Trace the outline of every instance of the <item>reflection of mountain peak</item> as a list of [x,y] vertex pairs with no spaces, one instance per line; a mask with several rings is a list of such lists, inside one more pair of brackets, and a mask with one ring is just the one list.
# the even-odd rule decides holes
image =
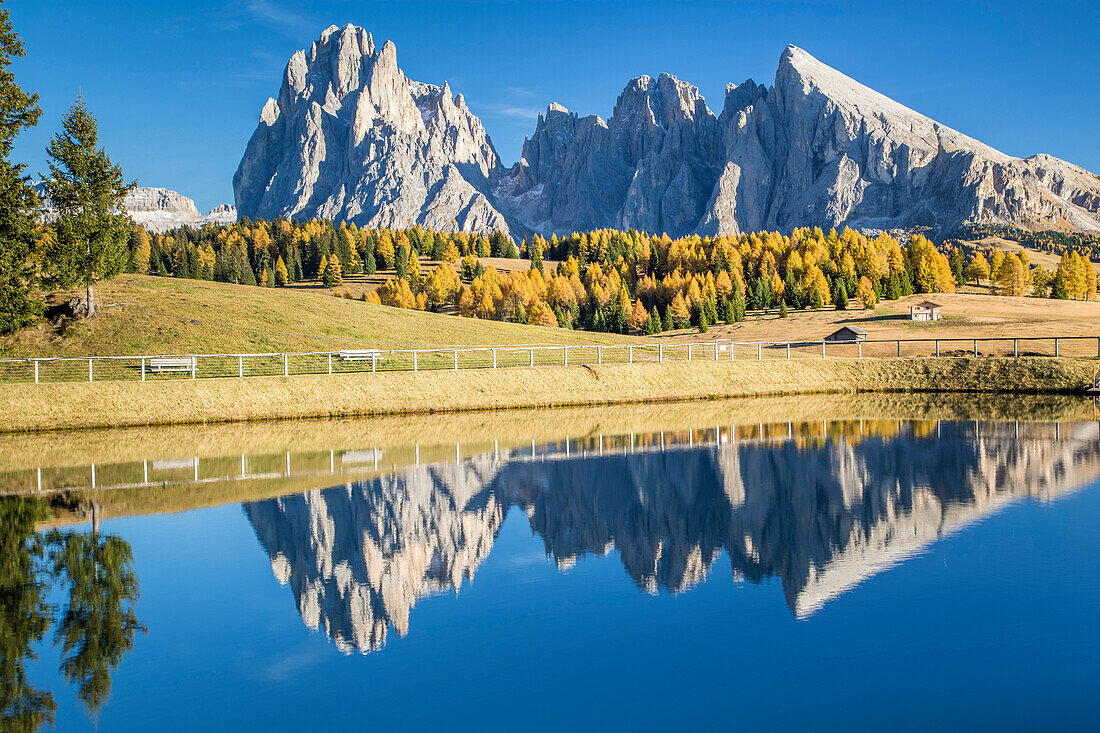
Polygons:
[[398,475],[244,506],[279,581],[292,587],[305,623],[315,629],[322,627],[341,649],[368,651],[382,647],[389,625],[404,635],[412,606],[422,596],[458,588],[488,554],[510,503],[524,507],[532,530],[542,537],[547,555],[565,570],[583,555],[617,551],[629,576],[643,590],[679,593],[703,581],[722,550],[727,553],[734,579],[756,582],[778,576],[793,614],[803,618],[870,576],[923,550],[929,543],[1023,497],[1049,500],[1100,475],[1100,450],[1094,433],[1066,433],[1057,441],[1048,426],[996,427],[945,424],[937,435],[919,436],[909,433],[847,441],[740,443],[728,446],[497,463],[487,457],[438,467],[418,467]]
[[342,650],[372,651],[384,645],[388,626],[393,626],[402,636],[407,632],[409,612],[419,597],[458,588],[488,554],[504,516],[504,508],[481,488],[491,481],[496,469],[490,460],[478,460],[466,464],[415,468],[401,475],[245,505],[245,510],[272,562],[273,573],[280,582],[292,586],[304,623],[314,630],[322,627]]

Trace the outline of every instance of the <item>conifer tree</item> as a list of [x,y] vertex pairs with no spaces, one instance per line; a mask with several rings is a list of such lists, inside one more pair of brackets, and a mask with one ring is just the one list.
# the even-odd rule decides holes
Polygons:
[[145,274],[149,272],[150,268],[151,244],[148,234],[143,226],[135,226],[132,231],[130,239],[130,258],[129,271],[138,274]]
[[99,281],[112,278],[125,269],[129,261],[127,246],[133,223],[128,215],[121,213],[123,200],[135,184],[124,182],[121,169],[111,161],[105,150],[99,147],[98,123],[79,97],[64,118],[62,132],[54,136],[48,149],[50,175],[43,185],[58,213],[54,237],[47,239],[42,258],[45,282],[61,289],[81,287],[86,290],[85,312],[90,319],[96,315],[93,285]]
[[691,321],[691,315],[686,302],[682,294],[678,291],[669,306],[669,316],[672,322],[672,326],[677,329],[685,328],[689,326]]
[[408,251],[403,243],[398,245],[395,251],[395,263],[396,275],[398,279],[405,279],[407,276],[407,269],[409,256]]
[[274,273],[275,277],[275,285],[282,287],[287,285],[289,278],[288,272],[282,256],[279,256],[277,260]]
[[635,301],[629,321],[630,329],[635,332],[640,333],[645,333],[647,324],[650,319],[650,315],[639,298]]
[[836,310],[844,310],[847,308],[848,300],[847,292],[843,281],[839,280],[835,280],[833,291],[833,300]]
[[788,309],[785,300],[780,300],[779,309],[779,316],[781,319],[785,319],[789,317]]
[[24,166],[9,161],[14,140],[23,129],[34,126],[41,115],[37,94],[28,95],[18,86],[10,69],[12,59],[24,56],[24,48],[21,40],[13,28],[8,11],[0,7],[0,334],[11,333],[36,322],[42,311],[41,301],[33,289],[34,271],[30,258],[34,235],[34,215],[39,206],[38,198],[24,173]]
[[342,270],[338,259],[335,254],[330,254],[323,271],[321,275],[322,284],[326,287],[336,287],[342,283]]

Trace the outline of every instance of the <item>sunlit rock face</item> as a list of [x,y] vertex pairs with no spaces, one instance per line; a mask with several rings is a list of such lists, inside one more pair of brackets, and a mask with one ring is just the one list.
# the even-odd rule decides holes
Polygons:
[[921,229],[945,236],[964,223],[1000,223],[1031,227],[1100,230],[1100,177],[1046,154],[1023,159],[1011,157],[907,108],[823,64],[803,50],[790,45],[783,53],[771,88],[752,81],[729,85],[721,112],[716,117],[694,87],[667,75],[634,78],[623,91],[608,123],[597,117],[579,118],[558,104],[548,108],[524,148],[522,159],[497,185],[497,207],[526,227],[549,234],[608,227],[704,236],[812,226],[864,229]]
[[328,28],[308,50],[296,52],[287,63],[278,97],[267,100],[233,180],[239,215],[254,218],[319,218],[352,221],[365,226],[407,227],[416,224],[440,230],[566,233],[610,227],[658,233],[716,235],[807,226],[926,230],[944,236],[963,223],[1002,223],[1030,227],[1100,231],[1100,177],[1048,154],[1016,159],[938,123],[854,81],[793,45],[784,50],[771,88],[750,80],[729,86],[717,116],[695,86],[667,74],[628,81],[607,121],[595,115],[580,116],[557,104],[549,104],[512,168],[504,168],[480,120],[450,88],[412,81],[398,68],[395,45],[389,40],[377,47],[369,32],[352,25]]
[[523,509],[533,532],[541,538],[548,559],[565,571],[588,555],[617,555],[630,579],[644,592],[682,593],[705,580],[724,551],[734,580],[756,583],[778,580],[792,614],[804,618],[871,576],[923,551],[929,544],[1018,500],[1050,501],[1100,477],[1100,444],[1095,423],[1075,426],[946,423],[930,428],[889,423],[855,436],[782,439],[579,457],[552,455],[530,460],[504,455],[499,462],[486,457],[438,467],[418,467],[384,479],[244,505],[279,582],[290,586],[307,627],[324,630],[343,651],[380,649],[390,627],[406,634],[412,607],[421,596],[460,588],[488,555],[510,505]]
[[461,94],[454,95],[445,82],[442,87],[409,80],[397,65],[396,47],[390,40],[378,47],[366,30],[351,25],[327,29],[308,51],[297,51],[287,63],[279,96],[268,100],[233,180],[237,208],[243,217],[347,220],[368,227],[408,227],[415,224],[441,231],[508,231],[507,223],[484,194],[490,173],[499,167],[498,157],[479,119],[469,111]]

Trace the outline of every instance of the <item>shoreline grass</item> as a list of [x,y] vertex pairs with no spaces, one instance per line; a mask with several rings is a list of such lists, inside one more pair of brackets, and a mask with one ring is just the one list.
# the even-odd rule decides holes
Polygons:
[[857,392],[909,392],[1081,394],[1091,385],[1097,359],[1037,357],[985,358],[846,359],[628,364],[362,374],[184,380],[158,383],[110,382],[6,385],[0,393],[1,432],[17,432],[158,425],[204,424],[309,418],[423,414],[596,405],[661,403],[757,396]]

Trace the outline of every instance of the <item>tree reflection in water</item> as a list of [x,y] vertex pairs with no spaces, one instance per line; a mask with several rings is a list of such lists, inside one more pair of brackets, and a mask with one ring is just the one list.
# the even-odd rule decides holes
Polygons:
[[[26,664],[36,658],[35,647],[45,639],[52,625],[54,643],[62,649],[60,670],[67,682],[76,686],[78,697],[94,720],[111,694],[111,674],[134,644],[135,631],[145,631],[134,613],[139,594],[138,581],[132,567],[132,548],[121,537],[101,534],[95,525],[91,532],[53,530],[45,534],[35,533],[35,523],[45,519],[47,504],[42,498],[0,497],[0,728],[6,731],[33,731],[45,724],[53,724],[57,705],[51,691],[36,688],[27,681]],[[55,590],[64,603],[52,604],[47,600]]]

